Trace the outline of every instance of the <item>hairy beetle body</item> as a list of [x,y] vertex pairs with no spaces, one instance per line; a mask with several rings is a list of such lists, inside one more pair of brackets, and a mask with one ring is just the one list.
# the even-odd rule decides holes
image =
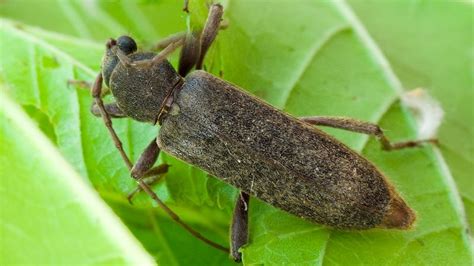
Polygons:
[[[183,87],[177,94],[170,112],[164,119],[158,138],[158,145],[169,154],[205,170],[211,174],[272,205],[305,219],[337,228],[362,229],[377,227],[395,227],[406,228],[413,222],[414,216],[384,177],[370,162],[327,134],[280,111],[252,96],[235,86],[203,71],[195,71],[186,77]],[[395,216],[404,217],[393,223]]]

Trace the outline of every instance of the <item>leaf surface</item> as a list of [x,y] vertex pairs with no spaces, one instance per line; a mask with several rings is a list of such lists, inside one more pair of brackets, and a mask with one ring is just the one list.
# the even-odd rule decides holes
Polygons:
[[[143,194],[137,200],[138,209],[129,207],[124,200],[124,195],[132,189],[133,185],[100,120],[93,118],[88,112],[90,97],[86,91],[64,88],[68,79],[92,79],[98,68],[103,46],[92,41],[127,33],[125,29],[148,45],[158,37],[185,28],[186,17],[180,15],[181,3],[170,4],[166,1],[129,3],[125,1],[116,3],[105,1],[91,2],[101,15],[90,19],[84,12],[85,6],[73,1],[68,4],[52,0],[51,14],[46,21],[37,21],[10,6],[3,10],[17,11],[5,13],[9,17],[39,25],[50,30],[75,35],[81,40],[26,27],[20,29],[9,23],[1,36],[13,51],[0,59],[1,77],[10,88],[9,92],[24,106],[33,106],[43,112],[50,119],[57,145],[68,160],[94,185],[136,236],[157,260],[171,264],[215,264],[230,263],[223,254],[209,249],[177,228],[170,230],[173,224],[152,209]],[[226,1],[224,15],[230,26],[220,33],[210,52],[206,62],[207,69],[296,116],[321,115],[348,116],[379,123],[393,140],[416,139],[416,126],[411,113],[398,101],[403,89],[398,77],[388,65],[380,49],[367,33],[348,5],[343,2],[277,1],[269,8],[266,2]],[[244,264],[398,264],[402,263],[443,264],[448,263],[467,264],[471,261],[470,244],[465,228],[462,202],[452,184],[452,177],[441,153],[432,146],[390,153],[382,152],[378,144],[365,136],[333,130],[328,131],[369,158],[386,174],[419,215],[416,230],[406,232],[379,230],[364,232],[337,232],[303,221],[256,200],[251,202],[251,242],[244,250]],[[166,179],[166,186],[160,185],[155,188],[159,195],[173,203],[192,225],[203,230],[205,234],[223,243],[227,240],[226,229],[235,194],[234,189],[196,169],[165,155],[163,160],[173,165]],[[113,121],[128,150],[134,159],[157,132],[153,127],[124,120]],[[192,26],[202,25],[207,13],[205,4],[192,0]],[[58,25],[47,20],[57,21],[62,13],[61,5],[67,5],[79,19],[67,18],[75,22]],[[44,56],[56,59],[60,67],[52,72],[43,67]],[[208,206],[220,206],[224,211],[208,210]],[[189,210],[190,206],[199,207],[197,212]]]
[[63,158],[47,138],[41,133],[27,115],[10,99],[1,91],[0,96],[0,143],[0,171],[1,175],[0,188],[0,224],[0,265],[25,264],[76,264],[99,265],[109,264],[120,265],[155,265],[153,259],[101,199],[84,181]]

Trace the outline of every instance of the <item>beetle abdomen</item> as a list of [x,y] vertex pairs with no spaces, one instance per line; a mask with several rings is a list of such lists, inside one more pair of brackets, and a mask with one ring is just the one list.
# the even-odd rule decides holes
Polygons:
[[297,216],[319,223],[338,228],[364,229],[379,226],[388,226],[387,217],[400,216],[403,221],[389,227],[402,227],[401,223],[412,223],[414,219],[406,220],[413,213],[405,214],[409,209],[393,190],[379,171],[368,161],[328,135],[276,109],[227,82],[202,71],[196,71],[186,77],[186,81],[176,99],[170,112],[163,121],[158,140],[159,146],[167,153],[194,165],[260,199]]

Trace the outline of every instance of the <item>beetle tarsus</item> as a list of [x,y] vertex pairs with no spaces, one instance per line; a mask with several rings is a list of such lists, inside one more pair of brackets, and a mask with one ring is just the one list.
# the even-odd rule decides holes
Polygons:
[[242,255],[239,250],[243,246],[248,243],[248,210],[250,196],[244,192],[240,192],[235,205],[230,231],[231,233],[231,245],[230,254],[235,262],[240,262],[242,259]]

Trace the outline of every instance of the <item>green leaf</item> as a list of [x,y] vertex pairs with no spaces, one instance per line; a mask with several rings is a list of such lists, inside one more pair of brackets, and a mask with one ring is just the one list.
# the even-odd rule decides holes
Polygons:
[[440,148],[460,192],[472,231],[474,223],[474,188],[472,174],[474,167],[474,113],[471,105],[474,98],[472,66],[474,41],[472,33],[472,22],[473,6],[467,2],[428,2],[408,0],[386,3],[375,1],[359,1],[351,1],[351,4],[374,39],[379,44],[394,70],[405,88],[424,88],[439,100],[445,112],[445,118],[438,135],[442,142]]
[[57,150],[18,106],[2,92],[0,96],[0,140],[2,144],[0,150],[0,171],[1,175],[0,212],[1,225],[0,230],[0,265],[24,264],[77,264],[100,265],[108,264],[121,265],[153,265],[154,261],[109,208],[60,155]]
[[[91,1],[86,5],[80,2],[48,0],[48,13],[38,20],[26,7],[36,7],[37,14],[46,14],[40,5],[27,2],[8,2],[0,12],[3,16],[33,24],[49,30],[80,37],[76,39],[4,21],[0,39],[9,52],[0,57],[0,77],[9,87],[9,93],[26,109],[40,110],[44,115],[36,116],[43,125],[48,119],[54,133],[44,130],[55,142],[62,153],[96,188],[151,254],[160,262],[167,264],[216,264],[231,263],[224,254],[208,248],[182,231],[153,208],[144,195],[140,195],[134,207],[127,205],[123,196],[133,189],[133,185],[100,120],[90,116],[88,109],[91,101],[87,91],[65,87],[68,79],[92,79],[99,66],[105,38],[128,33],[139,37],[144,48],[158,38],[185,28],[187,18],[180,13],[181,3],[170,1]],[[294,115],[329,115],[348,116],[380,123],[392,140],[416,139],[416,125],[411,114],[399,100],[403,87],[377,45],[367,33],[348,5],[343,2],[277,1],[271,5],[263,1],[226,1],[225,16],[230,26],[220,33],[210,52],[206,62],[207,69],[240,86]],[[360,135],[334,130],[327,130],[372,160],[390,179],[418,214],[417,230],[407,231],[373,230],[365,232],[339,232],[306,222],[256,200],[251,201],[250,244],[244,248],[244,264],[257,264],[468,264],[472,260],[462,204],[442,154],[435,146],[387,153],[381,151],[376,142]],[[155,188],[159,195],[171,202],[184,219],[213,239],[225,243],[227,226],[235,190],[200,171],[166,155],[163,160],[173,165],[165,183]],[[128,152],[135,158],[156,133],[154,127],[119,119],[115,124]],[[207,13],[204,1],[191,1],[193,27],[201,26]],[[210,210],[208,206],[219,206],[225,210]],[[462,94],[456,88],[445,93]],[[101,40],[98,44],[89,40]]]

